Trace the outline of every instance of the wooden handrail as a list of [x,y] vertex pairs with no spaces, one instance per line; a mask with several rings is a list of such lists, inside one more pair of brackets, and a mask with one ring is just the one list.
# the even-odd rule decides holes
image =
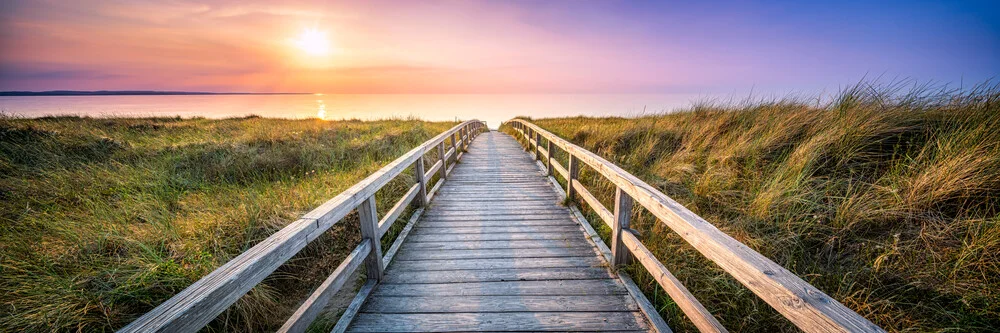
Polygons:
[[[419,197],[417,206],[424,206],[434,192],[426,190],[427,181],[440,167],[443,177],[447,168],[447,159],[443,149],[445,140],[463,132],[465,145],[487,126],[479,120],[470,120],[453,127],[418,146],[267,238],[210,273],[123,328],[118,332],[194,332],[205,326],[227,308],[313,240],[317,238],[353,210],[358,209],[365,239],[345,261],[303,304],[281,330],[291,332],[302,332],[326,303],[324,296],[335,293],[343,285],[343,281],[359,266],[360,259],[366,259],[369,275],[380,275],[384,266],[379,239],[409,203]],[[383,221],[378,221],[373,197],[377,191],[398,176],[410,165],[414,165],[417,182],[389,212]],[[423,156],[436,148],[441,158],[430,171],[430,175],[423,173]],[[445,180],[442,176],[435,189]],[[380,276],[368,276],[376,281]]]
[[[723,269],[805,332],[885,332],[881,328],[809,284],[791,272],[731,237],[653,187],[614,164],[591,152],[567,141],[525,120],[514,119],[505,123],[520,133],[528,144],[528,150],[534,149],[536,158],[540,159],[538,140],[544,138],[568,154],[571,161],[570,174],[575,176],[577,172],[573,162],[582,162],[614,184],[620,192],[627,195],[650,212],[706,257]],[[574,177],[570,177],[567,195],[580,194],[593,207],[606,222],[613,222],[615,217],[594,198]],[[724,329],[704,318],[703,306],[681,306],[689,318],[696,318],[695,323],[701,329],[708,331]],[[691,294],[679,284],[673,284],[669,278],[656,279],[665,290],[676,289],[670,293],[679,304],[690,300],[678,299],[674,295]],[[632,255],[647,256],[652,255],[641,243],[626,239],[623,244],[631,248]],[[644,265],[651,259],[658,262],[655,258],[640,258]],[[653,272],[655,278],[662,271]]]

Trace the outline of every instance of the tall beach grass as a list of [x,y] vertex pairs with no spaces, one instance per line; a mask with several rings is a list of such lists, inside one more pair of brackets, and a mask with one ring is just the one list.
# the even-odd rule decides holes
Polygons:
[[[0,118],[0,331],[111,331],[120,328],[295,219],[412,148],[454,125],[411,120],[359,121],[284,120],[253,117],[217,120],[166,118],[102,119],[63,117],[34,119]],[[207,328],[211,331],[267,331],[276,329],[312,288],[320,283],[360,241],[356,216],[349,216],[232,306]],[[389,207],[412,184],[412,177],[400,177],[377,195],[379,207]]]
[[[792,99],[750,102],[733,105],[705,103],[675,113],[628,118],[573,118],[533,119],[534,123],[617,164],[658,188],[730,235],[773,260],[885,329],[900,332],[958,331],[983,332],[1000,330],[1000,91],[1000,85],[984,84],[968,90],[865,83],[843,90],[827,104]],[[793,325],[640,208],[636,208],[637,225],[643,241],[730,330],[750,332],[796,331]],[[639,266],[628,267],[671,325],[682,330],[695,330],[668,297]],[[582,180],[609,208],[614,196],[614,186],[583,167]],[[591,213],[589,219],[609,239],[608,229]],[[555,155],[566,166],[565,153]]]

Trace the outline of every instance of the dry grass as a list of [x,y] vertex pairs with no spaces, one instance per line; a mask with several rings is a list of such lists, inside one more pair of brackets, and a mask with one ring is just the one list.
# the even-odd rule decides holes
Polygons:
[[[0,331],[109,331],[120,328],[290,222],[417,145],[454,125],[411,120],[359,121],[282,120],[253,117],[221,120],[156,118],[146,119],[95,119],[71,117],[20,119],[1,117],[0,122],[0,307]],[[314,286],[318,285],[359,241],[355,215],[314,242],[217,319],[208,330],[233,331],[269,331],[278,326]],[[379,207],[389,207],[408,187],[412,177],[400,177],[377,195]]]
[[[965,91],[927,88],[903,89],[901,84],[880,85],[861,84],[844,91],[827,106],[789,100],[749,103],[733,106],[702,104],[684,112],[635,118],[566,118],[533,120],[539,125],[618,164],[663,191],[732,236],[789,269],[888,331],[1000,331],[1000,192],[1000,86],[986,84]],[[644,242],[728,328],[734,331],[796,331],[790,323],[639,208],[636,212]],[[693,328],[670,300],[639,267],[629,267],[672,325],[683,330]],[[613,186],[584,171],[583,182],[608,205],[613,197]]]

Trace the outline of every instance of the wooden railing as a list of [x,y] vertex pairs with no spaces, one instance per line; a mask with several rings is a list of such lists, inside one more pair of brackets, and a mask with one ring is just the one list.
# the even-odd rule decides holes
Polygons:
[[[724,233],[713,225],[646,183],[612,163],[525,120],[515,119],[505,123],[521,134],[534,154],[547,168],[549,175],[559,174],[565,181],[567,199],[580,198],[612,229],[611,250],[611,262],[613,266],[622,266],[635,257],[654,278],[699,330],[705,332],[727,332],[722,325],[638,239],[629,225],[633,201],[641,205],[706,257],[715,263],[805,332],[885,332],[881,328],[804,281],[789,271]],[[617,187],[613,211],[608,209],[577,180],[581,161]],[[564,168],[552,155],[556,147],[569,155],[568,167]],[[546,143],[544,148],[539,144],[544,139]]]
[[[272,235],[204,277],[120,330],[119,332],[193,332],[202,328],[308,244],[341,220],[353,210],[357,208],[363,240],[293,314],[278,332],[303,332],[323,309],[332,294],[340,290],[351,275],[364,262],[368,281],[363,289],[369,289],[382,278],[383,270],[402,239],[398,239],[384,259],[380,239],[409,205],[424,207],[443,182],[468,145],[487,126],[482,121],[472,120],[456,126],[413,149],[363,180]],[[374,196],[376,192],[398,176],[412,164],[416,181],[401,199],[380,220],[377,214]],[[437,149],[437,161],[425,172],[424,155]],[[441,176],[437,184],[428,190],[427,183],[438,172]],[[450,147],[446,147],[445,141],[450,138]]]

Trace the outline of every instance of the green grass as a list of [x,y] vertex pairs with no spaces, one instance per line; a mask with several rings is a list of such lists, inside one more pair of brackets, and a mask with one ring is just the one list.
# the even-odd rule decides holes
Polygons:
[[[676,113],[629,118],[565,118],[532,120],[536,124],[602,156],[650,183],[738,240],[760,252],[885,329],[902,332],[957,331],[1000,331],[1000,86],[986,84],[968,90],[902,89],[900,85],[861,84],[842,92],[827,105],[791,100],[745,103],[733,106],[704,104]],[[796,331],[793,325],[643,210],[637,207],[635,224],[643,235],[642,240],[720,321],[732,331],[760,332]],[[669,298],[638,265],[628,268],[671,325],[684,331],[695,330]],[[613,185],[583,167],[582,182],[610,208],[613,197]],[[589,219],[609,240],[608,230],[591,211]],[[566,166],[564,152],[555,156]]]
[[[253,117],[219,120],[162,118],[100,119],[69,117],[22,119],[0,116],[0,331],[110,331],[120,328],[295,219],[426,140],[456,124],[410,120],[360,121],[284,120]],[[209,326],[210,331],[273,331],[360,241],[356,217],[351,215],[252,290]],[[396,201],[413,181],[404,175],[376,195],[382,213]]]

